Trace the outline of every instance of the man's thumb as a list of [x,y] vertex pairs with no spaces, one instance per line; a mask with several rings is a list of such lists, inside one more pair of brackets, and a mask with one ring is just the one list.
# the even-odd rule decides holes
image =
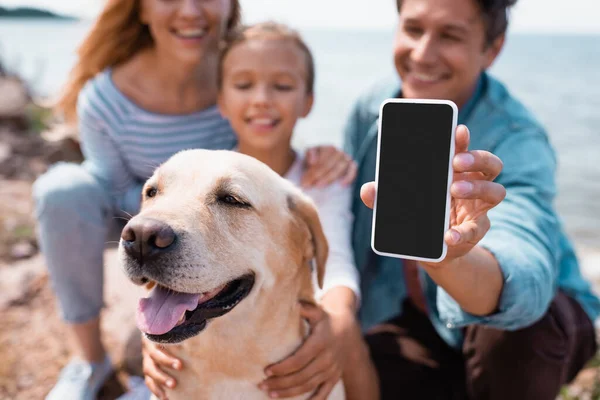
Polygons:
[[364,184],[361,188],[360,195],[363,202],[366,206],[372,209],[374,206],[375,197],[376,193],[376,189],[375,182],[369,182]]

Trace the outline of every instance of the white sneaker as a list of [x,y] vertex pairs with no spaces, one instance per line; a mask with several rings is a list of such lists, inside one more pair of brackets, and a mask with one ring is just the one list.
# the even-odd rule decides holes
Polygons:
[[57,383],[46,397],[45,400],[96,400],[98,392],[107,379],[113,371],[112,363],[107,355],[101,363],[91,363],[78,359],[74,359],[67,364],[62,370]]

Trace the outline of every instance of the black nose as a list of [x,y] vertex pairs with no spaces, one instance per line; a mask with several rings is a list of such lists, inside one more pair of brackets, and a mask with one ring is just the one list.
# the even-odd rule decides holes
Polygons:
[[149,218],[142,218],[138,217],[130,220],[121,233],[122,245],[127,253],[141,262],[149,260],[159,255],[173,245],[176,239],[176,234],[170,226],[163,222]]

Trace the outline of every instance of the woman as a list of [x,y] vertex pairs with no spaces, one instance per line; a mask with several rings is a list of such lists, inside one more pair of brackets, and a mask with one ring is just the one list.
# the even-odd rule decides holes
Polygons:
[[[142,184],[156,166],[178,151],[189,148],[226,149],[235,146],[236,140],[228,122],[222,118],[216,106],[218,45],[224,34],[239,22],[240,9],[238,0],[109,0],[79,51],[79,60],[58,106],[68,120],[78,122],[85,161],[82,165],[59,163],[36,181],[34,188],[40,243],[46,259],[63,318],[67,323],[79,356],[67,365],[47,399],[93,399],[113,368],[101,342],[99,314],[103,304],[102,281],[103,250],[112,217],[121,213],[135,213],[138,209]],[[343,175],[346,182],[354,178],[355,166],[347,156],[331,148],[309,152],[308,158],[313,166],[304,175],[304,184],[328,182]]]

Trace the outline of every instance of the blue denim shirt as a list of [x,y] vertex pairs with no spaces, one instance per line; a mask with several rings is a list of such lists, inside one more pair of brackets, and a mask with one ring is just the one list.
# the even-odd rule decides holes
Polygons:
[[[553,207],[556,188],[555,178],[556,160],[554,151],[542,126],[522,104],[515,99],[499,81],[484,73],[479,80],[476,91],[468,103],[459,110],[459,123],[467,125],[471,133],[470,150],[478,149],[493,152],[503,161],[504,169],[496,181],[507,189],[505,201],[489,212],[491,228],[480,244],[491,252],[499,262],[504,278],[504,284],[497,313],[481,317],[467,313],[422,270],[421,279],[426,294],[431,321],[442,338],[450,345],[457,348],[462,344],[462,328],[473,323],[506,330],[515,330],[531,325],[544,315],[558,288],[578,301],[593,322],[600,313],[600,302],[582,276],[572,245],[566,237]],[[355,216],[353,236],[355,259],[361,275],[362,303],[360,313],[361,324],[365,330],[400,313],[402,302],[406,295],[401,259],[375,256],[370,247],[372,211],[363,205],[359,195],[360,185],[374,180],[377,145],[377,123],[380,104],[384,99],[399,96],[401,84],[396,78],[379,84],[357,102],[352,112],[345,131],[345,150],[358,162],[359,168],[352,208]]]

